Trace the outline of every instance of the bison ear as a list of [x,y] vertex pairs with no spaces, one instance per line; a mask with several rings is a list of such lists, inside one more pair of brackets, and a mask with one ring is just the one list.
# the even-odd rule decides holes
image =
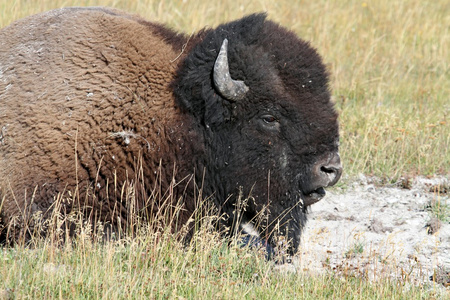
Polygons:
[[213,79],[215,87],[222,96],[227,99],[231,101],[237,101],[242,99],[249,90],[248,86],[242,81],[232,79],[230,74],[228,60],[228,40],[224,39],[219,53],[215,62],[213,74]]
[[229,101],[225,100],[221,97],[216,94],[211,97],[209,97],[205,104],[204,117],[204,121],[205,125],[211,126],[211,128],[218,126],[224,122],[231,119],[232,117],[233,108],[232,108],[235,104]]

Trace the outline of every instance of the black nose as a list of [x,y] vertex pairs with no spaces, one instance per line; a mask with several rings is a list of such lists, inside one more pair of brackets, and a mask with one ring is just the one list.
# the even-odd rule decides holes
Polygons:
[[332,157],[328,162],[320,167],[320,171],[319,172],[322,179],[324,183],[324,186],[331,186],[335,184],[340,179],[342,172],[342,167],[339,154],[337,153],[332,156]]

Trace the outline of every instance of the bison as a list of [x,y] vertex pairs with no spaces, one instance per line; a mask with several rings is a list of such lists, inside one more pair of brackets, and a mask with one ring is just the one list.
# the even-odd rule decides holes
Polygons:
[[[39,213],[45,218],[56,209],[69,212],[77,206],[85,208],[88,216],[115,224],[131,210],[123,200],[124,186],[136,186],[135,211],[159,210],[161,200],[169,193],[181,207],[177,214],[180,225],[186,223],[196,209],[199,195],[225,216],[221,222],[226,227],[234,227],[273,246],[275,231],[289,239],[292,253],[298,249],[301,231],[307,219],[307,208],[325,196],[324,188],[336,184],[342,171],[338,150],[339,138],[337,114],[331,101],[326,68],[316,50],[292,32],[267,19],[266,14],[253,14],[213,29],[206,28],[191,36],[176,32],[163,25],[146,21],[138,16],[108,8],[63,8],[21,19],[0,31],[0,229],[5,240],[6,232],[14,232],[13,236],[26,235],[32,215]],[[242,194],[248,200],[236,224],[237,203]],[[264,215],[265,221],[257,223],[258,215]]]

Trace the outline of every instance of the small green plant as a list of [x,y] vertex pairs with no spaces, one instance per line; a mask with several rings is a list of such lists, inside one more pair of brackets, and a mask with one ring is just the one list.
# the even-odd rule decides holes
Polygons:
[[438,199],[433,199],[430,203],[429,207],[428,208],[430,212],[431,216],[444,223],[450,222],[450,204],[448,204],[446,200],[439,197]]
[[352,246],[350,249],[345,252],[345,257],[348,258],[352,258],[363,253],[365,244],[363,241],[356,241]]

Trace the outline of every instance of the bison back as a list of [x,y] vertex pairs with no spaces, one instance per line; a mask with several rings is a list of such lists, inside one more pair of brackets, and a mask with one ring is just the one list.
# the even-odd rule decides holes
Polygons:
[[173,77],[184,37],[176,34],[156,24],[147,22],[136,16],[110,9],[98,8],[67,8],[32,16],[14,23],[0,31],[0,184],[1,216],[4,223],[23,216],[25,212],[46,211],[51,207],[57,194],[79,192],[90,188],[104,195],[109,193],[103,186],[115,179],[134,178],[139,156],[147,155],[144,172],[155,174],[151,170],[160,163],[161,153],[167,153],[170,145],[164,142],[168,130],[173,130],[178,119],[173,97],[168,87]]

